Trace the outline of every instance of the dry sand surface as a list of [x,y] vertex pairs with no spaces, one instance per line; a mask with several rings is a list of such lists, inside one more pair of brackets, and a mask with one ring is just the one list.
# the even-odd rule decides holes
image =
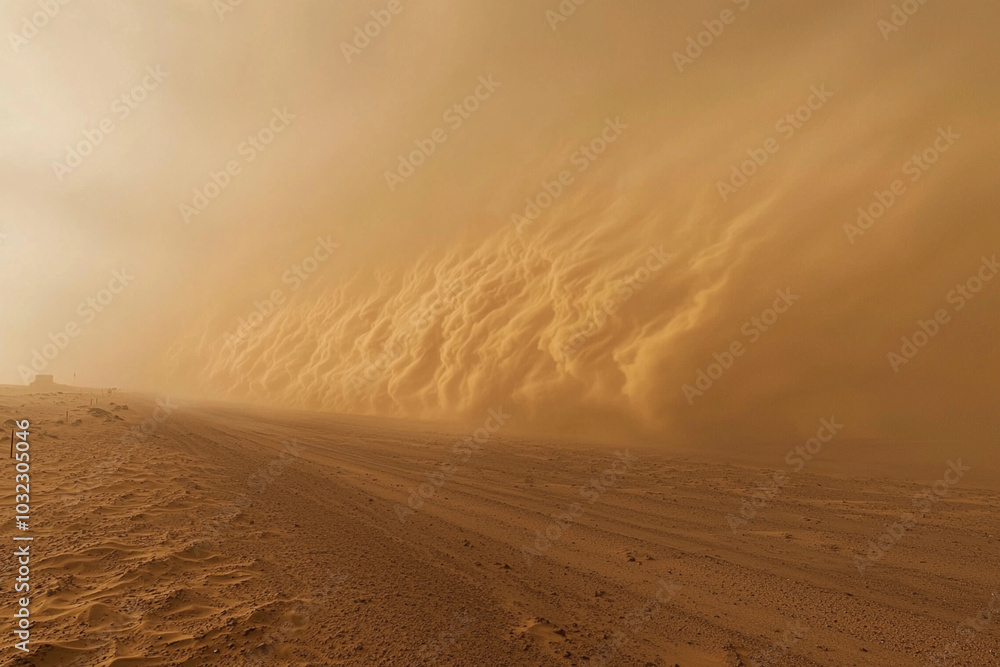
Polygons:
[[[33,652],[24,660],[6,629],[2,665],[475,665],[649,665],[672,667],[755,665],[925,665],[935,653],[950,650],[950,665],[997,665],[1000,613],[964,630],[961,624],[992,604],[1000,612],[1000,533],[996,479],[975,465],[862,575],[853,561],[956,459],[971,456],[957,446],[879,448],[881,467],[864,463],[868,444],[834,440],[797,474],[784,461],[785,448],[761,448],[758,460],[725,461],[725,451],[697,457],[632,448],[626,461],[609,448],[528,440],[501,429],[475,451],[456,456],[451,445],[466,432],[391,422],[213,405],[180,404],[146,439],[128,441],[131,430],[154,413],[155,399],[133,395],[102,397],[95,411],[86,392],[31,394],[9,388],[0,392],[0,420],[31,419]],[[733,531],[727,521],[775,471],[783,470],[789,479],[754,517]],[[2,495],[5,534],[13,535],[13,469],[8,465]],[[13,608],[13,557],[3,558],[4,609]],[[421,486],[427,498],[407,512],[410,491]]]

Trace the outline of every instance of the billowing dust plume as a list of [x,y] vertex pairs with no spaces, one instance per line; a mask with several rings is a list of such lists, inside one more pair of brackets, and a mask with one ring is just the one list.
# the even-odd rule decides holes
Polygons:
[[[996,189],[998,48],[989,29],[1000,10],[982,2],[926,3],[898,30],[887,31],[892,2],[807,3],[793,7],[754,2],[622,3],[592,0],[557,22],[537,2],[408,4],[365,49],[344,50],[380,3],[344,9],[299,4],[278,8],[242,6],[209,34],[189,25],[214,18],[208,3],[174,21],[196,36],[166,59],[175,86],[165,92],[191,127],[157,126],[197,152],[165,167],[131,208],[160,207],[147,221],[160,237],[147,270],[160,304],[130,305],[135,317],[102,340],[132,365],[136,384],[178,392],[337,412],[426,419],[473,420],[501,405],[526,429],[570,435],[640,435],[666,440],[758,439],[809,433],[821,417],[836,416],[854,437],[994,437],[998,431],[995,410],[1000,279],[962,302],[954,294],[1000,253]],[[236,144],[286,104],[297,119],[214,204],[185,224],[177,208],[236,152]],[[213,89],[194,59],[209,52],[231,86]],[[911,341],[943,309],[948,317],[923,346]],[[440,128],[432,155],[409,159]],[[267,86],[245,74],[266,71]],[[859,208],[884,214],[859,220]],[[460,123],[448,110],[465,104]]]

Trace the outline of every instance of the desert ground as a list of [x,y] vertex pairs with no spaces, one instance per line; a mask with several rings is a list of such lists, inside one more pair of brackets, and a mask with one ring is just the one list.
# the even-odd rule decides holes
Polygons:
[[[938,443],[872,447],[841,432],[797,472],[784,458],[792,444],[693,452],[532,440],[492,421],[469,446],[474,429],[275,410],[72,389],[41,394],[8,387],[0,391],[0,419],[8,439],[12,418],[31,421],[32,649],[25,659],[6,630],[2,665],[212,665],[561,666],[614,665],[672,667],[771,665],[807,666],[996,665],[1000,659],[1000,532],[996,476],[983,449]],[[889,548],[859,571],[858,560],[958,459],[970,470],[952,474],[935,503],[926,503],[904,533],[883,541]],[[7,536],[17,534],[13,524],[13,465],[10,461],[2,496]],[[5,608],[13,608],[14,558],[3,558]],[[761,486],[772,490],[752,511],[745,508]]]

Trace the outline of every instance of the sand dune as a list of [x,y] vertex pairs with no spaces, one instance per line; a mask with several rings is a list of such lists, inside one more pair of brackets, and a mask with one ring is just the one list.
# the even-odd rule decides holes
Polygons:
[[942,468],[916,463],[903,476],[928,480],[922,484],[866,474],[860,463],[850,477],[803,468],[747,523],[732,531],[728,521],[783,462],[764,450],[758,463],[729,464],[641,450],[528,440],[498,432],[465,456],[456,457],[452,443],[468,434],[459,429],[213,405],[177,405],[151,435],[135,442],[126,437],[158,407],[150,397],[100,398],[100,412],[89,407],[89,395],[7,393],[0,397],[1,419],[30,417],[34,426],[34,650],[30,664],[16,657],[8,637],[3,665],[87,665],[640,665],[671,666],[929,664],[931,655],[959,647],[949,665],[994,665],[999,647],[992,621],[980,632],[955,628],[996,600],[998,565],[997,484],[987,475],[967,474],[880,559],[860,574],[853,557],[864,553]]

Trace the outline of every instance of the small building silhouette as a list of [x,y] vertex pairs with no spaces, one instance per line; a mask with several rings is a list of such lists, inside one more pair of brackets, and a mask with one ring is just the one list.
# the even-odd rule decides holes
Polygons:
[[55,386],[54,377],[53,375],[37,375],[30,386],[33,388],[49,388]]

